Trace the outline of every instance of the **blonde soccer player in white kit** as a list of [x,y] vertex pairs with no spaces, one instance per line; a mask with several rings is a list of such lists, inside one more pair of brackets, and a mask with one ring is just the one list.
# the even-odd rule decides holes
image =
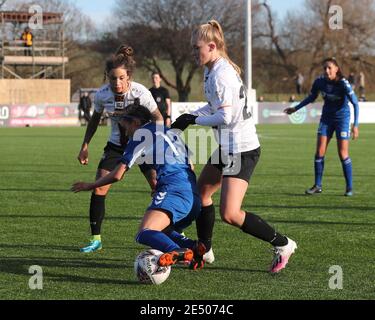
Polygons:
[[279,233],[261,218],[253,213],[243,211],[241,207],[252,174],[260,157],[260,146],[254,122],[250,111],[247,105],[246,90],[240,77],[241,71],[239,67],[231,61],[227,53],[224,35],[220,25],[217,21],[213,20],[205,24],[201,25],[193,32],[192,41],[194,56],[198,65],[205,67],[204,78],[205,82],[204,89],[208,104],[194,113],[180,116],[172,126],[172,128],[183,130],[192,124],[214,127],[219,148],[213,154],[204,168],[199,178],[198,185],[202,202],[202,211],[196,222],[198,238],[206,247],[207,251],[205,258],[207,263],[212,263],[214,259],[211,243],[215,216],[215,211],[212,198],[213,194],[221,187],[220,208],[220,214],[223,221],[240,229],[244,232],[271,244],[275,250],[270,272],[276,273],[282,270],[297,247],[294,241]]
[[[127,142],[122,128],[119,123],[125,109],[129,105],[133,104],[137,98],[140,104],[147,108],[152,114],[153,120],[163,122],[163,118],[159,111],[150,91],[142,85],[133,81],[132,78],[135,68],[136,63],[133,57],[133,50],[130,46],[123,45],[117,50],[116,54],[112,56],[107,60],[106,65],[105,75],[109,80],[109,84],[103,86],[97,93],[94,101],[95,107],[93,115],[87,127],[84,139],[78,157],[78,161],[83,165],[87,165],[89,160],[89,154],[88,150],[89,144],[97,129],[104,110],[108,113],[111,121],[111,129],[110,136],[97,170],[96,177],[97,180],[107,175],[116,168],[124,152]],[[91,195],[90,208],[90,224],[92,236],[88,245],[79,250],[85,253],[94,252],[102,249],[101,228],[105,213],[105,200],[111,184],[95,189]],[[156,174],[150,165],[144,165],[139,167],[146,177],[152,190],[156,184]]]

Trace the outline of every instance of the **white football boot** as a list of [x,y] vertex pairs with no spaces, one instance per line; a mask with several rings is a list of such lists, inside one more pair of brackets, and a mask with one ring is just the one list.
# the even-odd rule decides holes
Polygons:
[[214,254],[212,248],[210,250],[203,255],[203,260],[208,264],[212,264],[215,260]]
[[287,238],[288,240],[288,244],[284,246],[280,247],[274,247],[274,256],[270,270],[271,273],[278,273],[283,269],[285,268],[291,256],[295,251],[297,248],[297,243],[291,239]]

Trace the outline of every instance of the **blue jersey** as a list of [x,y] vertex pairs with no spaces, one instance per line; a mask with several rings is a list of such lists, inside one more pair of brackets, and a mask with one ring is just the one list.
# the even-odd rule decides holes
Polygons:
[[182,140],[171,130],[163,126],[158,125],[154,123],[149,123],[136,131],[128,143],[122,158],[122,163],[126,164],[129,169],[135,164],[142,164],[144,163],[152,165],[157,174],[157,188],[168,185],[169,188],[175,188],[179,190],[190,190],[195,193],[197,192],[196,187],[196,177],[189,164],[188,149]]
[[307,105],[315,101],[321,92],[324,102],[322,113],[322,122],[341,121],[350,121],[350,112],[349,101],[354,105],[354,126],[358,126],[359,109],[358,100],[349,82],[344,78],[338,81],[329,81],[325,76],[321,76],[315,80],[310,95],[298,105],[294,108],[298,110]]

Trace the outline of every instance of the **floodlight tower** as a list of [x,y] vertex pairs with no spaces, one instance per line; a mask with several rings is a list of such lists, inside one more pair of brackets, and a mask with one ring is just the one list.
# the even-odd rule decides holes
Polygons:
[[245,0],[246,23],[245,36],[245,83],[247,88],[248,106],[252,112],[255,123],[258,123],[258,105],[256,99],[256,91],[252,87],[252,27],[252,13],[251,0]]

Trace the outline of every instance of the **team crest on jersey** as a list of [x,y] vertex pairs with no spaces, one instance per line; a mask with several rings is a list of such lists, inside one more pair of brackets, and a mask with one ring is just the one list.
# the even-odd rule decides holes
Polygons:
[[138,88],[133,88],[135,87],[131,88],[131,91],[134,96],[140,96],[142,94],[142,90],[141,92]]
[[115,102],[115,110],[123,110],[125,106],[124,102]]
[[124,95],[115,95],[115,110],[124,110],[125,106],[125,99]]

